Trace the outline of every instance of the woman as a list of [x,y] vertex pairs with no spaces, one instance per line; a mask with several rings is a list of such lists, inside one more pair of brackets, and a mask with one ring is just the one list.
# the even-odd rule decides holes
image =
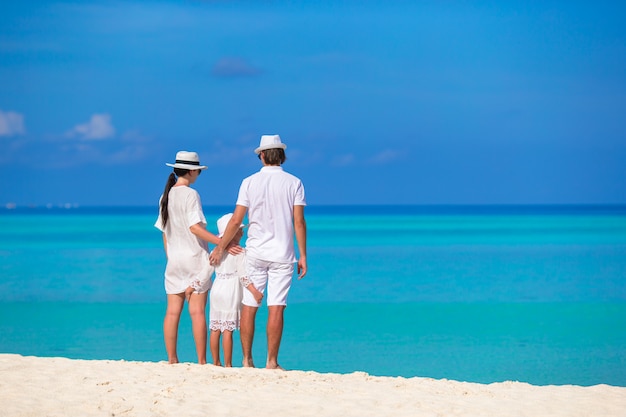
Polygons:
[[176,163],[166,165],[174,168],[167,181],[160,203],[160,211],[155,226],[162,231],[167,260],[165,272],[165,288],[167,296],[167,309],[164,320],[164,337],[169,363],[178,363],[177,350],[177,337],[180,318],[186,297],[185,291],[189,289],[187,297],[197,355],[199,364],[206,364],[207,335],[206,314],[207,297],[214,268],[210,264],[208,258],[208,243],[219,244],[220,238],[206,230],[206,222],[198,192],[190,187],[206,167],[200,164],[198,154],[194,152],[181,151],[176,154]]

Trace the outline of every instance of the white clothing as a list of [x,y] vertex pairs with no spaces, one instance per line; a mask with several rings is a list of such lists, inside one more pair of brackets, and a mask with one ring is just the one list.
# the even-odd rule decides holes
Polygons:
[[304,187],[300,179],[286,172],[279,166],[264,166],[260,171],[244,179],[240,187],[236,204],[248,208],[249,229],[246,244],[248,256],[262,260],[283,263],[292,263],[296,262],[294,243],[293,210],[295,205],[306,206]]
[[184,292],[189,286],[193,286],[197,293],[207,292],[212,284],[210,279],[214,269],[209,263],[208,244],[194,235],[189,228],[194,225],[200,223],[206,227],[206,220],[202,210],[201,200],[197,191],[187,186],[173,186],[169,192],[168,207],[168,221],[166,227],[162,227],[162,218],[160,212],[155,226],[165,234],[166,240],[167,263],[165,271],[165,289],[167,294],[179,294]]
[[243,253],[236,255],[232,255],[227,252],[221,263],[215,269],[215,277],[210,295],[209,329],[220,331],[233,331],[239,329],[243,286],[247,282],[246,263],[246,255]]
[[[291,285],[294,269],[294,263],[280,263],[260,260],[247,256],[247,263],[248,282],[253,284],[255,288],[261,292],[265,292],[267,287],[267,305],[272,306],[279,305],[286,306],[288,293]],[[243,296],[242,303],[247,306],[254,307],[259,307],[260,305],[252,295],[250,291],[245,290]]]

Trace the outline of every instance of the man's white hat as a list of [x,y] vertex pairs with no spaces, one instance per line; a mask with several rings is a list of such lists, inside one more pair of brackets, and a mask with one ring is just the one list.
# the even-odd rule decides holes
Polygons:
[[184,151],[179,151],[176,155],[176,160],[174,164],[166,163],[166,165],[171,167],[184,169],[191,170],[196,170],[200,169],[202,170],[207,169],[207,166],[200,165],[198,153],[194,152]]
[[260,146],[253,151],[258,155],[261,151],[269,149],[274,149],[276,148],[285,149],[288,147],[283,143],[282,143],[279,135],[261,135]]
[[[217,220],[218,233],[218,237],[222,237],[226,229],[229,222],[233,215],[233,213],[229,213],[224,215]],[[242,228],[246,226],[242,224],[239,228]]]

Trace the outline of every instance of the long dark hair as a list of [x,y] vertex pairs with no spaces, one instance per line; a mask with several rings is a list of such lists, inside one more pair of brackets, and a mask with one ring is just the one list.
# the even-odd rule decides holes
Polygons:
[[165,228],[169,218],[168,205],[169,197],[169,193],[171,189],[177,182],[177,177],[181,177],[187,174],[190,170],[178,168],[174,168],[173,172],[169,175],[165,186],[163,194],[161,199],[160,210],[162,221],[162,227]]

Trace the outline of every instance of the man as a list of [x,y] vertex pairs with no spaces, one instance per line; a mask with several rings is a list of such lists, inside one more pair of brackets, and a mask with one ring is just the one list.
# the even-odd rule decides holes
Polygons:
[[[267,327],[268,354],[266,364],[267,369],[282,369],[277,360],[283,330],[284,312],[294,270],[294,265],[297,261],[298,280],[303,278],[307,272],[306,249],[306,224],[304,215],[305,199],[304,186],[298,178],[284,171],[281,166],[286,160],[285,151],[286,145],[282,143],[279,135],[262,135],[259,147],[255,151],[263,165],[260,171],[244,179],[241,184],[235,210],[218,246],[213,250],[210,256],[211,264],[219,264],[226,248],[242,223],[247,212],[249,225],[246,247],[248,277],[259,291],[263,292],[267,289],[268,320]],[[240,327],[244,367],[254,367],[252,352],[256,314],[260,305],[248,291],[244,290]],[[295,233],[300,258],[296,260],[293,237]]]

